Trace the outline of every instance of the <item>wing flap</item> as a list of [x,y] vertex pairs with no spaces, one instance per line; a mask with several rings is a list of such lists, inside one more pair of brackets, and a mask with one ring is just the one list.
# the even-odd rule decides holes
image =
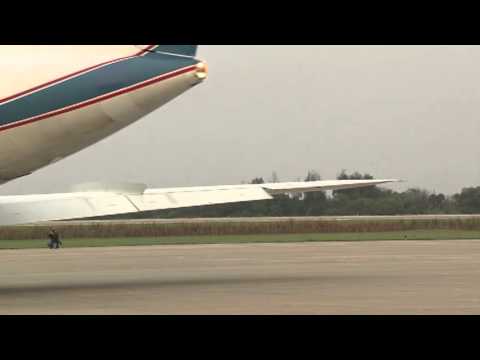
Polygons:
[[135,204],[139,211],[147,211],[163,209],[189,207],[229,203],[271,199],[271,196],[261,188],[246,188],[216,189],[218,188],[209,189],[206,186],[203,190],[189,191],[166,191],[162,193],[157,193],[153,190],[142,195],[131,195],[127,197]]
[[168,191],[160,193],[145,193],[140,195],[124,194],[113,194],[106,192],[81,192],[61,194],[41,195],[10,196],[0,197],[0,225],[10,225],[55,220],[61,220],[93,217],[167,209],[239,202],[272,199],[270,195],[261,188],[234,189],[187,191]]
[[95,193],[89,194],[74,193],[70,194],[58,194],[35,196],[20,196],[0,197],[0,225],[9,225],[54,220],[95,217],[116,214],[128,213],[137,211],[135,207],[131,204],[125,196],[105,193]]

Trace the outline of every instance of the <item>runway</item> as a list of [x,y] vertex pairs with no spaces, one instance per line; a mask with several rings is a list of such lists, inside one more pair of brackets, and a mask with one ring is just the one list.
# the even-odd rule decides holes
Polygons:
[[212,245],[61,249],[57,252],[49,250],[0,250],[0,314],[480,314],[480,240],[438,241],[396,241],[315,243]]

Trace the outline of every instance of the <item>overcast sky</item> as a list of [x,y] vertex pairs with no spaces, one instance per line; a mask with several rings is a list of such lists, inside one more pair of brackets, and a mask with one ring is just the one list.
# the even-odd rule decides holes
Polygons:
[[268,179],[275,170],[281,181],[296,180],[305,176],[308,169],[316,169],[324,179],[333,179],[341,170],[367,172],[378,178],[402,178],[408,182],[390,187],[396,190],[414,187],[451,194],[466,186],[480,186],[480,46],[201,46],[198,55],[209,63],[209,79],[133,125],[89,148],[29,176],[4,185],[0,189],[1,194],[16,194],[66,191],[73,184],[91,181],[123,181],[144,182],[152,187],[234,184],[260,176]]

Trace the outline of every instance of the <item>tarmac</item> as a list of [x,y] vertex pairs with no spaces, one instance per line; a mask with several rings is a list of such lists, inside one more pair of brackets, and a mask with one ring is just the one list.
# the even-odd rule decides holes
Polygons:
[[434,241],[319,242],[315,243],[210,245],[141,246],[136,247],[17,250],[0,250],[0,314],[294,314],[480,314],[480,240],[444,240]]

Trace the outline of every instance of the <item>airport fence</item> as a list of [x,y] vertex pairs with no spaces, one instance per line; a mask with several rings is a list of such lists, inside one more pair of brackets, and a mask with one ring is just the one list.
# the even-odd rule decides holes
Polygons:
[[218,222],[213,221],[191,222],[187,220],[177,223],[125,221],[117,222],[103,221],[89,222],[65,222],[34,225],[10,226],[0,227],[0,240],[44,239],[52,226],[59,232],[63,238],[107,238],[181,236],[209,235],[207,236],[236,235],[276,234],[329,233],[385,232],[415,230],[480,230],[480,218],[437,219],[381,220],[372,219],[343,221],[339,220],[303,220],[298,218],[287,220],[258,221],[254,219],[231,222],[226,221]]

